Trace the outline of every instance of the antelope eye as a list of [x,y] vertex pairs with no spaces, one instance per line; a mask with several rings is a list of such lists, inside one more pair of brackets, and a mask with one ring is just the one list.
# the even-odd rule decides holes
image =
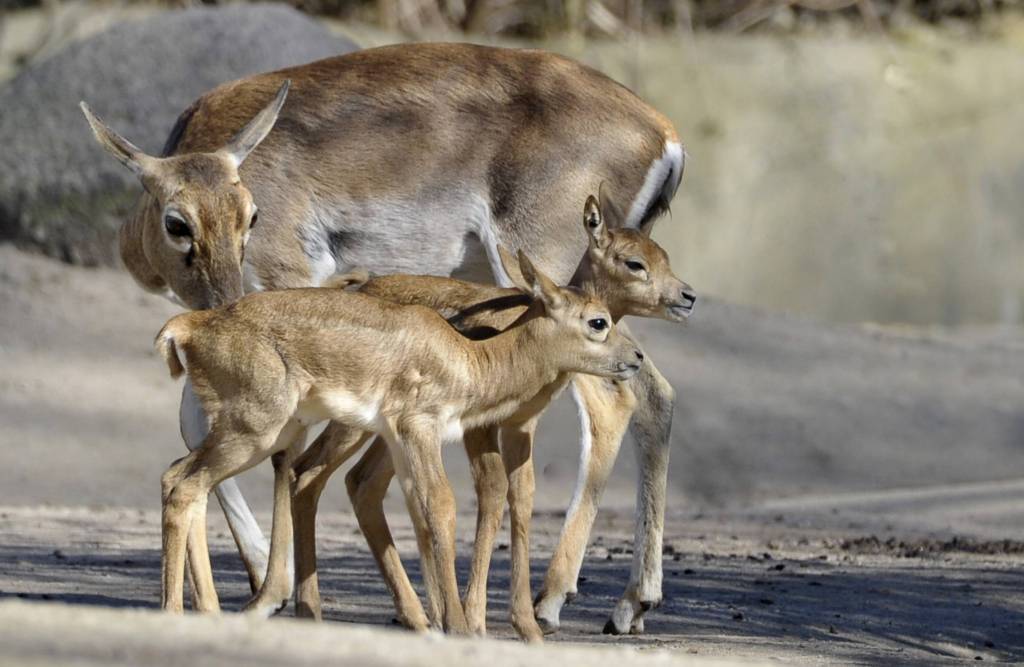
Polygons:
[[192,233],[189,227],[181,218],[171,215],[167,215],[164,219],[165,228],[168,234],[174,237],[187,238],[191,237]]
[[589,326],[595,331],[598,332],[605,330],[608,326],[607,320],[603,318],[595,318],[588,321]]
[[629,270],[636,272],[645,271],[646,267],[642,263],[632,260],[626,260],[625,264]]
[[258,220],[258,210],[254,210],[250,222],[250,229],[255,226]]

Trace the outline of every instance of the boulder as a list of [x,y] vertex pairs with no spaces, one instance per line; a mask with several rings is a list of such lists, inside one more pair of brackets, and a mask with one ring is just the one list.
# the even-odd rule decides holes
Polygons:
[[43,62],[29,66],[0,90],[0,209],[0,238],[76,263],[91,265],[117,263],[116,233],[141,191],[136,179],[97,145],[77,104],[83,99],[112,127],[145,150],[158,154],[178,115],[199,95],[223,82],[263,71],[273,70],[355,50],[357,46],[295,10],[280,3],[197,8],[161,13],[144,20],[119,24],[95,36],[72,44]]

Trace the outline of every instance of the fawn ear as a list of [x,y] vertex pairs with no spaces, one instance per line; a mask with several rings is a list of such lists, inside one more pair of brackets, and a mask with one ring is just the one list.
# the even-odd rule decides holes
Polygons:
[[496,245],[501,265],[513,286],[527,293],[532,293],[532,287],[524,278],[516,257],[501,244]]
[[555,310],[561,308],[564,302],[560,289],[554,282],[533,265],[527,256],[520,250],[518,256],[520,270],[525,281],[529,286],[529,290],[535,298],[542,301],[547,308]]
[[603,181],[599,186],[598,198],[601,217],[608,229],[618,229],[624,226],[625,222],[625,217],[621,210],[614,202],[609,186]]
[[343,290],[357,287],[361,287],[372,278],[367,270],[362,268],[356,268],[346,273],[332,276],[323,281],[320,286],[329,289],[339,289]]
[[290,86],[290,80],[285,80],[278,90],[274,99],[265,107],[244,127],[236,134],[222,150],[234,162],[236,167],[240,166],[246,158],[267,136],[276,122],[280,111],[286,99]]
[[602,211],[597,199],[591,194],[585,203],[583,217],[584,227],[593,246],[600,250],[606,249],[611,241],[607,226],[602,215]]
[[147,154],[129,141],[118,134],[93,113],[88,105],[82,100],[80,107],[88,122],[96,139],[106,151],[141,179],[155,175],[159,164],[159,159]]

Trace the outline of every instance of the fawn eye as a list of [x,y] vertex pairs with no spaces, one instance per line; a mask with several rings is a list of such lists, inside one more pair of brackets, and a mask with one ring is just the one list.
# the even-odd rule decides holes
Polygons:
[[588,320],[588,324],[594,331],[599,332],[605,330],[608,326],[607,320],[603,318],[596,318]]
[[636,272],[646,271],[646,267],[642,263],[632,260],[628,260],[624,263],[629,270]]
[[191,230],[187,224],[179,217],[172,215],[167,215],[164,219],[164,223],[167,233],[173,237],[186,238],[190,238],[192,234]]

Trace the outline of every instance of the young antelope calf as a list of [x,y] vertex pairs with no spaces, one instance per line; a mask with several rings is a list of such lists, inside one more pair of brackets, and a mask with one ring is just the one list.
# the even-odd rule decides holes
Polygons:
[[[658,378],[648,362],[635,380],[623,383],[587,375],[563,374],[499,425],[469,430],[463,435],[478,498],[477,530],[469,582],[463,604],[471,632],[485,633],[487,577],[492,549],[508,494],[512,528],[511,620],[521,638],[539,640],[543,630],[534,618],[529,580],[529,528],[534,488],[532,458],[534,429],[542,412],[571,379],[587,415],[586,443],[593,444],[586,452],[602,458],[594,496],[599,494],[636,404],[633,391]],[[572,283],[606,303],[614,322],[629,314],[681,321],[689,315],[695,299],[692,289],[673,274],[666,252],[643,232],[621,228],[622,217],[602,189],[600,204],[592,195],[584,205],[583,224],[590,242]],[[529,299],[518,290],[425,276],[384,276],[371,279],[355,276],[337,280],[336,285],[355,284],[361,292],[399,303],[431,306],[458,329],[469,336],[486,336],[513,326],[529,306]],[[345,479],[360,526],[394,597],[399,621],[412,629],[423,629],[429,622],[398,557],[383,511],[383,498],[394,472],[387,445],[378,438]],[[296,463],[297,484],[294,501],[298,614],[320,618],[320,603],[316,574],[315,515],[320,496],[331,474],[347,459],[353,443],[367,436],[332,423]],[[593,517],[591,513],[566,539],[582,557]],[[505,271],[518,283],[522,278],[505,257]],[[431,609],[431,621],[438,623],[437,609]],[[596,497],[587,499],[596,509]]]
[[[174,378],[186,372],[209,420],[209,433],[200,447],[173,464],[163,477],[163,607],[176,612],[182,609],[185,550],[189,541],[199,608],[217,608],[204,535],[205,500],[213,486],[270,456],[299,446],[296,436],[309,425],[329,419],[355,430],[377,433],[385,439],[418,533],[423,535],[422,568],[432,582],[431,607],[438,609],[445,631],[466,632],[467,626],[456,582],[454,542],[454,498],[442,466],[441,441],[460,438],[464,430],[502,421],[565,372],[579,372],[626,380],[639,370],[644,356],[633,342],[614,330],[606,305],[580,291],[557,287],[520,253],[520,269],[536,300],[517,327],[481,342],[467,339],[430,308],[395,304],[366,295],[334,289],[302,289],[252,294],[229,306],[177,316],[166,324],[155,341]],[[270,561],[282,563],[291,528],[288,485],[276,484]]]

